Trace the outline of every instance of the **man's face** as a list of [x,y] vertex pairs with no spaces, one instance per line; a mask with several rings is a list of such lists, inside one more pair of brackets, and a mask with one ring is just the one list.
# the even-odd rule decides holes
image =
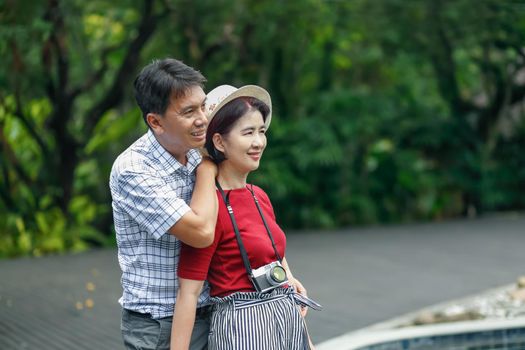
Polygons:
[[160,143],[165,148],[182,163],[185,164],[185,155],[190,149],[203,147],[205,141],[207,124],[208,122],[204,110],[206,96],[203,90],[200,86],[193,86],[188,89],[184,95],[178,98],[172,97],[165,113],[161,116],[156,115],[155,120],[150,124]]

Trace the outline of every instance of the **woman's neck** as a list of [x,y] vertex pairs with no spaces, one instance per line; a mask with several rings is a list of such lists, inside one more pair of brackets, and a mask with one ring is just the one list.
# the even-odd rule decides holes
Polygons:
[[223,162],[219,164],[218,170],[218,174],[217,179],[224,190],[228,190],[242,188],[246,187],[246,182],[248,173],[241,173],[235,169],[231,168],[227,162],[223,161]]

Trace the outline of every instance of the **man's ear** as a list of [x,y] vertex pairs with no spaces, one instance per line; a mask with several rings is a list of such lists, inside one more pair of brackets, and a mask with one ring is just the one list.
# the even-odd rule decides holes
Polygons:
[[225,150],[222,137],[219,133],[215,133],[212,137],[212,141],[214,145],[217,150],[223,153],[225,153]]
[[155,113],[148,113],[146,116],[146,120],[149,127],[153,130],[155,134],[162,134],[164,130],[163,129],[161,121],[161,116]]

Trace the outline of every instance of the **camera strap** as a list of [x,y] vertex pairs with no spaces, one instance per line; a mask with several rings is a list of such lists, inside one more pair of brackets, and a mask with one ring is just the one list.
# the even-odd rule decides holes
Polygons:
[[251,193],[257,208],[262,220],[272,244],[272,246],[276,255],[277,259],[282,263],[282,259],[279,254],[276,247],[274,240],[268,225],[263,214],[257,198],[254,193],[253,189],[253,185],[251,185],[248,189]]
[[[226,194],[225,193],[217,180],[216,181],[216,185],[220,192],[229,214],[236,237],[241,254],[242,259],[246,270],[249,276],[252,276],[252,270],[247,253],[241,238],[240,234],[234,215],[233,210],[230,203],[229,198],[231,191]],[[264,225],[266,229],[267,233],[270,238],[272,245],[279,262],[283,262],[278,252],[272,235],[253,190],[253,188],[248,189],[252,195],[254,199],[255,204],[262,219]]]

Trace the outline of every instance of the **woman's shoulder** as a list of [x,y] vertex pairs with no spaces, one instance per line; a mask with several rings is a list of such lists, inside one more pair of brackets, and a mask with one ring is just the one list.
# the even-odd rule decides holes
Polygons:
[[266,192],[260,187],[256,185],[250,184],[249,183],[248,188],[252,190],[255,195],[259,198],[265,200],[270,201],[268,196]]
[[256,194],[259,193],[265,193],[265,191],[260,187],[254,184],[247,184],[247,188],[253,190]]

